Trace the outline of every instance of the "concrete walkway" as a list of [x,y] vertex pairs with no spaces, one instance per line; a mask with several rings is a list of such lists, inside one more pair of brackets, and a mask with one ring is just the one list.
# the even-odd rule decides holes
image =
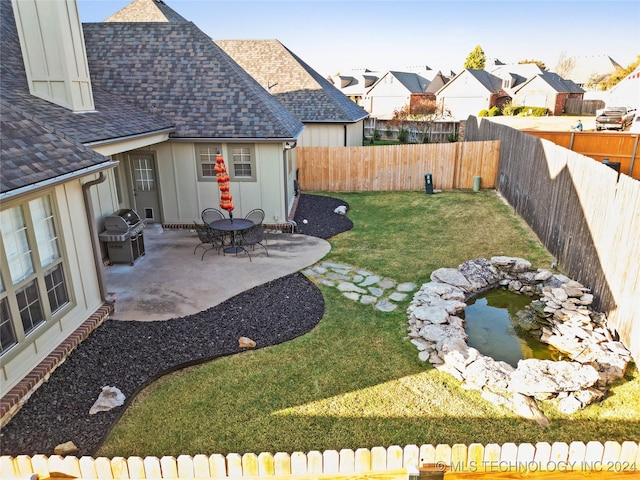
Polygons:
[[270,256],[258,245],[254,251],[250,250],[251,262],[245,253],[238,256],[217,254],[215,250],[207,252],[202,261],[202,247],[194,254],[194,248],[200,243],[195,232],[186,230],[164,230],[158,225],[149,225],[144,232],[146,255],[137,259],[133,266],[120,264],[105,267],[105,279],[108,292],[116,295],[114,319],[147,321],[152,320],[166,320],[198,313],[254,287],[301,270],[321,260],[330,250],[330,244],[323,239],[299,234],[268,234],[266,246]]

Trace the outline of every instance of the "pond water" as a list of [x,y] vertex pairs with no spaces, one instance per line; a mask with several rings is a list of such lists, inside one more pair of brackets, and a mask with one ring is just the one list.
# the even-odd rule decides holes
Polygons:
[[468,302],[464,315],[466,326],[465,330],[468,336],[467,342],[469,346],[476,348],[482,354],[503,361],[516,368],[519,360],[527,358],[547,359],[557,361],[560,356],[560,352],[543,343],[523,329],[518,326],[518,319],[517,312],[523,311],[535,298],[518,294],[502,288],[490,290]]

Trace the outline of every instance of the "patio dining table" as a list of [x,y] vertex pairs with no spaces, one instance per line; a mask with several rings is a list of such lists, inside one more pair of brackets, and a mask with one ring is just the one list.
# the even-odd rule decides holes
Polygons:
[[213,229],[230,233],[231,237],[231,245],[223,249],[224,253],[234,253],[236,254],[242,251],[247,252],[237,239],[236,233],[250,228],[255,224],[251,220],[240,218],[235,219],[221,219],[213,221],[209,224]]

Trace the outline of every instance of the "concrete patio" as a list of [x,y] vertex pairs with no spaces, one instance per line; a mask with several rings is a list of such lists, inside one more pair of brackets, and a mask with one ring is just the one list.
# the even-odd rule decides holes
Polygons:
[[254,251],[250,250],[251,262],[245,253],[237,256],[219,254],[214,250],[207,252],[202,261],[202,247],[194,255],[194,248],[200,243],[194,230],[164,230],[158,225],[148,225],[144,232],[146,254],[136,260],[135,265],[117,264],[105,267],[105,279],[108,292],[116,295],[114,319],[147,321],[154,320],[165,320],[189,315],[208,309],[246,290],[301,270],[321,260],[330,250],[330,245],[325,239],[300,234],[267,234],[267,247],[269,255],[258,245]]

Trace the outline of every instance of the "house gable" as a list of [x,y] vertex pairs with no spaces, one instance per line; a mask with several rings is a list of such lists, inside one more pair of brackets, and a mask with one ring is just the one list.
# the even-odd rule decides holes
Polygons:
[[277,40],[217,40],[216,43],[283,105],[288,110],[305,123],[327,122],[334,123],[352,123],[362,120],[368,113],[358,106],[296,55]]

